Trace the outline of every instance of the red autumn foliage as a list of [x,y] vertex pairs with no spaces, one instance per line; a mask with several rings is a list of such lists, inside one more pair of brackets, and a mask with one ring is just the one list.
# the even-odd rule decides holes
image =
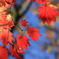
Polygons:
[[6,3],[12,5],[12,4],[16,4],[16,0],[0,0],[0,3],[3,5],[0,5],[1,6],[6,6]]
[[5,28],[9,28],[14,26],[14,23],[12,21],[6,20],[1,20],[0,23],[1,24],[0,27]]
[[23,26],[28,26],[27,23],[29,23],[25,20],[27,19],[23,20],[20,20],[20,24]]
[[14,45],[16,44],[13,45],[10,47],[11,53],[14,57],[21,59],[22,59],[18,53],[17,49],[19,48],[16,46]]
[[[41,18],[43,23],[47,22],[49,25],[51,22],[52,21],[56,21],[56,16],[59,16],[59,15],[58,11],[57,11],[55,6],[50,6],[50,4],[51,0],[29,0],[29,2],[32,1],[34,1],[40,4],[42,4],[38,10],[39,14],[38,13],[38,17],[40,20]],[[52,15],[53,15],[53,16],[52,17]]]
[[37,31],[41,31],[40,30],[33,27],[28,26],[27,29],[27,35],[31,37],[34,41],[39,40],[38,37],[42,35]]
[[9,41],[10,44],[11,43],[13,42],[11,41],[15,39],[11,36],[13,35],[10,31],[5,29],[4,31],[3,29],[3,33],[0,33],[0,39],[2,39],[2,43],[7,45]]
[[[6,11],[5,10],[7,10],[8,7],[11,7],[13,4],[15,4],[15,2],[16,0],[0,0],[1,5],[0,5],[0,12],[2,12],[2,13],[0,13],[0,39],[2,41],[2,46],[0,46],[0,59],[8,59],[8,55],[10,55],[10,53],[11,53],[11,55],[13,55],[15,57],[19,59],[22,59],[19,54],[19,53],[24,53],[24,51],[23,51],[24,49],[28,49],[28,46],[30,46],[29,39],[27,38],[27,36],[24,35],[17,35],[16,40],[13,38],[13,34],[10,32],[10,28],[16,25],[14,25],[12,18],[10,14],[6,14]],[[22,26],[29,26],[27,25],[28,22],[26,20],[20,20],[20,23]],[[7,47],[6,46],[9,46],[9,44],[11,44],[10,49],[7,49]],[[8,50],[10,50],[12,52],[8,53]],[[40,34],[37,32],[36,34],[37,34],[37,36]],[[16,41],[16,42],[13,42],[13,41]],[[5,56],[3,57],[3,55]],[[36,29],[34,30],[35,31]],[[31,30],[32,30],[32,29]],[[30,32],[29,32],[30,33]],[[36,39],[36,38],[35,38]],[[4,46],[4,47],[3,47]],[[5,55],[4,54],[5,54]]]
[[42,7],[37,11],[39,12],[38,16],[40,20],[41,18],[43,23],[47,22],[49,25],[51,22],[52,21],[56,21],[56,16],[58,16],[59,15],[58,12],[55,7],[52,6],[52,7],[48,5],[44,6],[46,5],[39,6]]
[[[5,6],[5,0],[0,0],[0,3]],[[0,6],[1,6],[1,5],[0,4]]]
[[16,4],[16,0],[5,0],[7,3],[12,4]]
[[28,0],[28,2],[34,1],[40,4],[46,4],[52,2],[49,0]]
[[37,3],[46,4],[50,3],[50,0],[37,0]]
[[8,49],[4,47],[0,46],[0,59],[8,59]]
[[[0,59],[8,59],[8,57],[10,54],[19,59],[22,59],[19,54],[20,53],[24,53],[24,49],[28,49],[28,45],[29,47],[30,45],[29,41],[30,39],[29,40],[27,36],[24,35],[27,34],[30,38],[31,36],[32,40],[37,41],[35,40],[39,40],[39,38],[38,37],[42,35],[39,33],[40,30],[33,27],[31,27],[28,25],[26,24],[28,23],[25,18],[25,20],[20,20],[19,24],[20,24],[25,27],[26,27],[27,31],[25,29],[25,34],[21,35],[23,34],[16,35],[18,36],[14,39],[13,35],[10,31],[10,28],[14,26],[15,26],[13,22],[12,18],[10,14],[6,14],[6,13],[5,9],[6,11],[8,7],[12,7],[14,3],[15,4],[16,4],[16,0],[0,0],[0,4],[1,2],[0,7],[0,12],[3,12],[1,13],[0,14],[0,40],[1,40],[3,45],[1,46],[0,47]],[[52,21],[56,21],[56,16],[59,16],[58,12],[54,6],[50,6],[50,2],[52,1],[49,0],[28,0],[29,2],[32,1],[42,4],[40,7],[42,8],[38,9],[39,14],[38,15],[39,19],[42,19],[43,23],[47,22],[49,25],[51,22]],[[11,44],[10,47],[10,49],[7,49],[6,45],[7,47],[7,45],[10,46],[7,44]],[[11,51],[9,55],[8,51]],[[22,31],[24,31],[23,29]]]
[[[16,37],[17,45],[22,49],[28,49],[27,45],[28,47],[29,45],[28,39],[29,40],[25,35],[19,35]],[[20,42],[20,43],[19,44],[19,42]]]

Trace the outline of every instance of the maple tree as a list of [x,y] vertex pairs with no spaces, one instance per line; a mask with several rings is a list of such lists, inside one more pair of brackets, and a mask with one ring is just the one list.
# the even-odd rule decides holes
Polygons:
[[[29,38],[25,35],[27,35],[33,39],[31,40],[37,41],[35,40],[39,40],[39,38],[37,37],[42,36],[39,32],[40,30],[36,28],[32,27],[27,24],[29,22],[25,20],[27,19],[23,20],[20,20],[19,23],[21,25],[25,27],[26,27],[25,33],[20,34],[22,33],[19,34],[15,37],[13,37],[13,33],[10,31],[13,29],[10,29],[14,26],[15,26],[14,22],[12,18],[11,14],[7,14],[6,9],[7,11],[8,7],[12,7],[15,3],[16,5],[16,0],[0,0],[0,40],[2,41],[2,45],[0,47],[0,59],[8,59],[8,57],[10,54],[19,59],[23,59],[19,56],[19,53],[25,53],[24,50],[24,49],[28,49],[28,46],[30,46],[29,40],[31,39],[27,39]],[[43,23],[47,22],[49,25],[51,22],[52,21],[56,21],[56,16],[59,16],[59,14],[57,10],[56,11],[56,7],[51,5],[50,2],[52,1],[48,0],[28,0],[28,2],[32,1],[36,2],[35,1],[38,3],[42,4],[42,5],[38,7],[42,7],[38,9],[38,12],[41,12],[38,14],[38,18],[41,19],[42,19]],[[7,46],[11,46],[10,47],[8,50]],[[24,30],[21,29],[23,33]],[[12,52],[7,52],[10,51]],[[3,56],[4,54],[4,58]],[[54,16],[51,16],[52,15]]]

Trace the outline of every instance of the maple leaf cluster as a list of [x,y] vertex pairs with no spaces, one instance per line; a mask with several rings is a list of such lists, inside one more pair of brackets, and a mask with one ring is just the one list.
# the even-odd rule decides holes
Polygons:
[[56,21],[56,16],[59,16],[59,12],[57,11],[57,7],[51,4],[51,0],[28,0],[28,2],[29,2],[33,1],[39,3],[37,4],[41,4],[42,5],[38,7],[41,7],[38,9],[39,15],[38,13],[38,18],[42,20],[43,23],[46,23],[46,21],[49,25],[51,22],[52,21]]
[[[13,37],[13,33],[11,32],[12,29],[11,29],[13,26],[15,26],[11,16],[12,17],[11,14],[7,14],[7,12],[6,11],[8,7],[12,7],[14,4],[16,4],[16,0],[0,0],[0,41],[2,41],[2,45],[0,45],[0,59],[8,59],[8,57],[9,55],[13,55],[15,57],[19,59],[23,59],[20,57],[19,53],[26,53],[24,52],[24,49],[28,49],[28,46],[30,46],[30,43],[29,42],[30,39],[28,39],[28,37],[26,35],[27,35],[32,38],[33,41],[34,40],[35,41],[40,39],[38,37],[42,35],[39,33],[40,30],[33,27],[30,27],[27,23],[28,23],[28,21],[26,21],[26,19],[25,20],[21,20],[19,22],[20,25],[24,26],[26,28],[26,30],[24,34],[18,34],[16,37]],[[8,45],[10,48],[7,48]],[[23,29],[22,31],[24,31]],[[25,34],[27,34],[25,35]],[[10,51],[10,52],[9,52]],[[4,56],[4,57],[3,57]]]
[[[13,19],[12,18],[11,14],[9,14],[5,11],[10,7],[12,7],[15,3],[16,5],[16,0],[0,0],[0,41],[2,41],[2,45],[0,45],[0,59],[8,59],[9,54],[10,55],[14,55],[13,56],[19,59],[22,59],[19,54],[20,53],[25,53],[24,50],[24,49],[28,49],[28,46],[30,46],[29,40],[31,40],[25,35],[29,35],[27,36],[31,37],[31,39],[35,41],[40,39],[38,37],[42,35],[39,33],[40,30],[36,28],[32,27],[28,25],[28,21],[25,20],[27,19],[21,20],[19,21],[19,25],[22,25],[17,27],[20,27],[18,28],[23,32],[21,33],[19,34],[15,37],[13,37],[13,33],[10,31],[13,29],[10,29],[14,26],[16,26],[14,23]],[[41,18],[43,23],[47,22],[49,25],[51,22],[52,21],[56,21],[56,16],[59,16],[59,14],[57,10],[55,9],[58,9],[54,6],[50,4],[51,0],[28,0],[29,2],[32,1],[39,3],[37,4],[42,4],[40,7],[39,5],[40,9],[39,7],[38,12],[39,12],[38,17],[40,20]],[[26,28],[26,30],[24,30],[21,28],[21,26]],[[10,48],[7,48],[8,45]],[[23,34],[24,31],[26,32],[24,33]],[[4,54],[4,58],[3,56]]]

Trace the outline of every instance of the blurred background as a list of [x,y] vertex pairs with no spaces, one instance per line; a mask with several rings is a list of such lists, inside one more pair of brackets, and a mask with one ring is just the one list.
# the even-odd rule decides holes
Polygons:
[[[36,2],[29,2],[26,0],[19,0],[15,1],[17,2],[16,8],[14,5],[12,8],[12,13],[11,13],[13,17],[15,22],[18,22],[16,21],[26,19],[28,21],[28,25],[29,25],[36,28],[40,30],[40,33],[43,35],[39,37],[40,41],[34,41],[29,37],[27,37],[31,40],[29,41],[31,46],[28,47],[28,50],[25,50],[24,48],[25,53],[20,55],[24,58],[22,59],[59,59],[59,19],[58,15],[56,18],[56,22],[51,22],[51,23],[49,26],[47,23],[43,24],[41,20],[42,19],[38,19],[38,14],[37,10],[38,10],[40,4],[39,4]],[[55,5],[56,6],[58,11],[59,11],[59,0],[52,0],[51,4]],[[14,33],[14,37],[19,33],[22,31],[16,27],[18,26],[15,27],[15,29],[14,27],[12,32]],[[17,59],[11,56],[9,56],[9,59]],[[23,29],[25,28],[23,27],[22,27]]]

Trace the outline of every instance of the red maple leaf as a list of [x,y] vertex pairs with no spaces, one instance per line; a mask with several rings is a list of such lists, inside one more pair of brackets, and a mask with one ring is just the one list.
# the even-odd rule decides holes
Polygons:
[[34,41],[39,40],[38,37],[42,35],[37,31],[41,31],[40,30],[33,27],[28,26],[27,29],[27,35],[29,35]]
[[22,49],[28,49],[28,47],[26,47],[30,45],[28,41],[29,39],[24,35],[18,35],[16,38],[17,41],[17,45]]
[[4,47],[0,46],[0,59],[8,59],[8,49]]
[[52,6],[52,7],[48,5],[44,6],[46,5],[41,5],[43,6],[39,6],[42,7],[37,11],[39,12],[38,17],[40,19],[42,19],[43,23],[47,22],[49,25],[51,22],[52,21],[56,21],[56,16],[58,16],[59,15],[58,12],[55,7]]
[[0,27],[5,28],[9,28],[14,26],[14,23],[12,21],[8,20],[0,20]]
[[11,36],[14,35],[7,29],[8,30],[5,29],[4,31],[4,28],[2,33],[0,33],[1,34],[0,37],[1,41],[2,39],[2,43],[7,45],[7,43],[12,43],[12,39],[13,40],[15,39]]
[[10,48],[11,52],[12,55],[17,58],[22,59],[18,53],[17,51],[17,45],[15,46],[16,45],[12,45]]
[[29,23],[25,20],[27,19],[23,20],[20,20],[20,24],[23,26],[28,26],[27,23]]

